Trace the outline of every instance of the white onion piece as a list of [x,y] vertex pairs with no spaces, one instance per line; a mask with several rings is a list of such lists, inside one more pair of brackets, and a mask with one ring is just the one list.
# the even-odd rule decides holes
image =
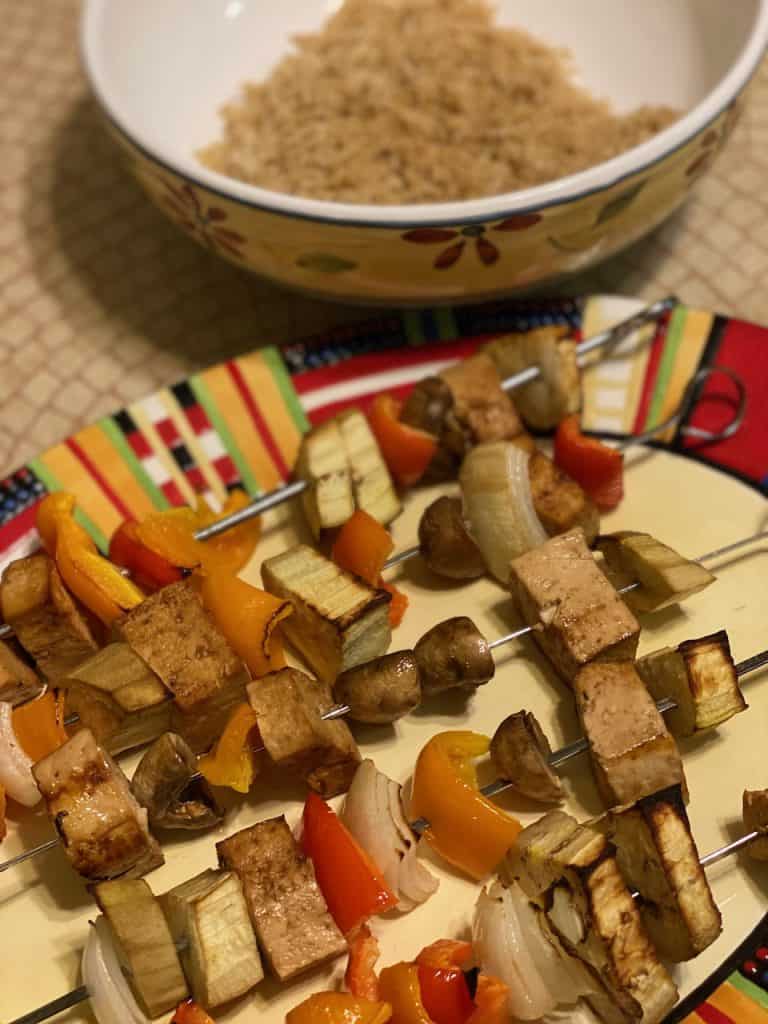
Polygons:
[[439,883],[416,857],[416,839],[405,818],[402,807],[401,786],[377,770],[371,759],[366,759],[359,766],[345,799],[341,820],[379,868],[387,884],[399,900],[398,909],[405,911],[426,900],[437,888]]
[[547,989],[539,973],[526,936],[517,916],[514,903],[508,890],[496,883],[488,891],[484,888],[477,901],[473,923],[472,940],[476,958],[483,972],[497,977],[509,987],[509,1010],[513,1018],[523,1021],[537,1020],[556,1008],[557,1002]]
[[559,1008],[546,1015],[542,1020],[540,1024],[601,1024],[601,1018],[597,1016],[585,1001],[580,1001],[572,1006]]
[[149,1024],[149,1019],[142,1011],[135,999],[121,969],[107,921],[100,915],[90,930],[83,954],[81,969],[83,982],[88,992],[93,1012],[99,1024]]
[[13,730],[12,715],[13,705],[9,702],[0,702],[0,782],[10,798],[26,807],[33,807],[40,801],[41,795],[31,771],[33,762],[20,745]]
[[460,469],[459,478],[462,493],[463,513],[470,534],[479,548],[489,570],[505,586],[509,581],[511,560],[543,543],[548,539],[535,511],[529,477],[529,454],[510,442],[495,442],[476,446],[467,454]]

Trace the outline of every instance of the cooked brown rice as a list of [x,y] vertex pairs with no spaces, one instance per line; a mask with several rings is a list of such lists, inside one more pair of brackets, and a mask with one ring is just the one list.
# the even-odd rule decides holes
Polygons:
[[223,109],[223,138],[200,154],[206,165],[225,174],[278,192],[355,203],[409,203],[457,200],[497,194],[550,181],[606,160],[645,140],[672,122],[678,115],[666,107],[645,107],[623,117],[571,81],[567,54],[539,42],[522,30],[495,26],[491,8],[482,0],[348,0],[318,33],[296,39],[297,51],[285,57],[263,83],[245,85],[244,96]]

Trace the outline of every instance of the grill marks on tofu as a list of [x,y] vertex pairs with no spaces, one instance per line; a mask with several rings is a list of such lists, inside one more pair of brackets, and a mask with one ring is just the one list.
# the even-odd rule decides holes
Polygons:
[[21,646],[34,660],[41,674],[50,682],[56,682],[95,651],[98,646],[87,620],[65,588],[54,562],[47,554],[40,552],[28,557],[14,561],[5,569],[0,586],[0,605],[4,620],[11,625]]
[[533,637],[566,681],[570,683],[580,668],[592,661],[615,661],[634,658],[641,629],[638,622],[596,563],[586,543],[583,530],[576,528],[551,540],[513,560],[511,564],[511,589],[526,623],[534,628]]
[[583,668],[573,681],[578,712],[589,746],[595,780],[602,797],[608,807],[632,803],[661,789],[678,784],[688,796],[680,751],[632,662],[594,663]]
[[221,866],[235,872],[241,880],[252,922],[261,947],[272,970],[280,981],[286,981],[347,952],[347,943],[332,918],[316,881],[311,861],[303,855],[284,818],[280,816],[244,829],[216,845]]
[[165,862],[159,845],[149,832],[146,812],[133,797],[127,779],[119,767],[97,743],[88,729],[82,729],[60,748],[36,764],[32,770],[49,814],[73,867],[87,880],[98,881],[120,877],[137,878]]
[[291,601],[294,613],[282,622],[282,629],[292,645],[301,653],[320,679],[331,685],[342,671],[373,659],[386,652],[391,641],[388,607],[391,597],[385,590],[373,588],[357,577],[343,570],[313,548],[299,544],[278,555],[268,559],[262,564],[262,577],[265,589],[274,595]]
[[360,753],[347,724],[341,720],[323,720],[321,716],[334,705],[330,688],[295,669],[287,668],[268,675],[251,683],[248,688],[248,697],[258,719],[258,728],[267,753],[276,765],[297,771],[307,782],[310,787],[325,797],[331,797],[347,790],[361,760]]
[[240,675],[245,679],[243,665],[202,605],[191,581],[185,580],[163,588],[118,620],[115,631],[149,666],[173,695],[177,705],[184,712],[196,710],[206,701],[217,696],[233,677]]

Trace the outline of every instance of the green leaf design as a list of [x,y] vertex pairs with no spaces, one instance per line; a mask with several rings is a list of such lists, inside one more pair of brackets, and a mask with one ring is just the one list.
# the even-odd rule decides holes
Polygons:
[[301,255],[296,261],[297,265],[305,269],[327,274],[337,274],[358,268],[356,263],[330,253],[315,252]]
[[621,213],[630,205],[645,186],[647,179],[645,179],[622,192],[610,201],[600,210],[595,223],[600,224],[615,217]]

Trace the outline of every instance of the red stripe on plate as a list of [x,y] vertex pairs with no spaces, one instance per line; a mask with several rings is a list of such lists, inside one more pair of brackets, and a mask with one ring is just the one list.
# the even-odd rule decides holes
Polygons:
[[31,506],[8,521],[4,526],[0,527],[0,552],[7,550],[22,537],[34,530],[37,508],[43,497]]
[[633,433],[642,433],[646,428],[646,422],[653,397],[659,368],[663,354],[666,337],[666,325],[662,325],[657,332],[652,344],[641,394],[632,430]]
[[696,1008],[696,1014],[707,1024],[736,1024],[731,1017],[725,1014],[710,1003],[705,1002]]
[[286,479],[290,472],[279,448],[274,439],[268,426],[256,404],[239,367],[235,362],[227,362],[227,368],[249,412],[259,434],[275,467],[282,478]]
[[124,519],[133,519],[131,511],[101,473],[98,468],[76,440],[70,438],[65,442],[108,499]]

